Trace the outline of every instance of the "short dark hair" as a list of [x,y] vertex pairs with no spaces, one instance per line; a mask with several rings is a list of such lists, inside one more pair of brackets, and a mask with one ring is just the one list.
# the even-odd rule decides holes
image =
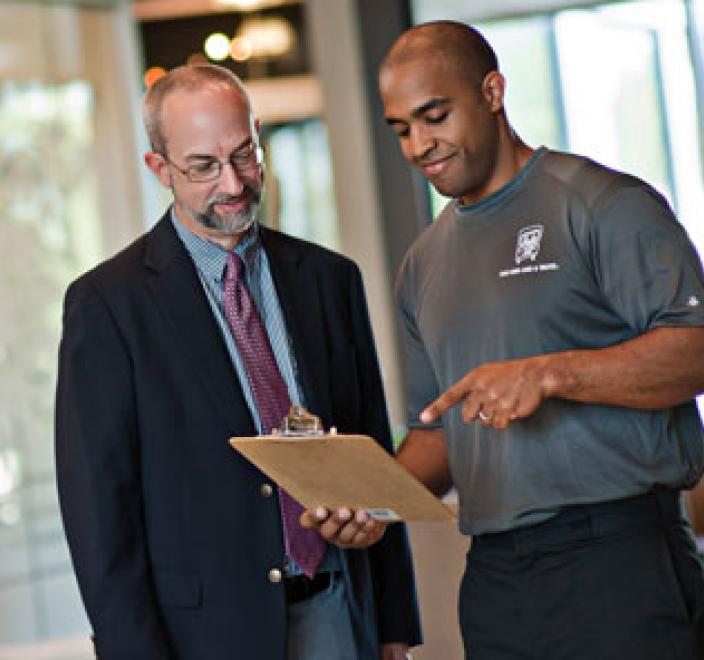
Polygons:
[[467,76],[471,81],[480,84],[489,72],[499,70],[498,59],[494,50],[482,34],[475,27],[455,21],[432,21],[412,27],[400,36],[389,50],[381,64],[381,70],[421,57],[426,58],[434,56],[442,57],[462,75]]

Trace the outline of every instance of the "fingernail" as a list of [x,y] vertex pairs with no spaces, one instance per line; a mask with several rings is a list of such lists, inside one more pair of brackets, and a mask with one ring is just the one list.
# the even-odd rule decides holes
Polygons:
[[315,515],[316,519],[321,520],[321,521],[326,519],[328,514],[327,510],[322,507],[320,507],[315,510]]

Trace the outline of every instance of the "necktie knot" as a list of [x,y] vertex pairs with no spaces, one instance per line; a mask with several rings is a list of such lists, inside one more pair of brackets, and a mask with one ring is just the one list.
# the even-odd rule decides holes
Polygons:
[[233,251],[228,253],[227,260],[227,264],[225,274],[225,281],[237,281],[241,279],[243,270],[243,262],[240,256],[235,252]]

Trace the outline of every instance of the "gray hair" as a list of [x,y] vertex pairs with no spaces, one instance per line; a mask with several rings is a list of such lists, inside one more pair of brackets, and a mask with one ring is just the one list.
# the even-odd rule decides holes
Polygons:
[[211,85],[220,85],[231,89],[243,98],[251,112],[251,103],[247,92],[242,82],[233,72],[223,67],[211,64],[198,64],[178,67],[172,70],[165,76],[156,81],[149,89],[144,97],[143,110],[143,122],[153,151],[162,154],[166,154],[166,142],[164,134],[162,118],[162,110],[165,98],[173,91],[184,89],[195,91]]

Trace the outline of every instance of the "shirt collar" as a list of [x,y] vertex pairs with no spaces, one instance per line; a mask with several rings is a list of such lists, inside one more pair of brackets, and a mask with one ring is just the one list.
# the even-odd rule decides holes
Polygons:
[[[178,219],[172,206],[170,214],[171,221],[177,233],[190,255],[196,266],[203,275],[209,279],[218,282],[222,281],[227,261],[228,252],[218,245],[191,232]],[[246,272],[253,273],[258,269],[261,249],[261,240],[256,222],[234,249],[244,262]]]

